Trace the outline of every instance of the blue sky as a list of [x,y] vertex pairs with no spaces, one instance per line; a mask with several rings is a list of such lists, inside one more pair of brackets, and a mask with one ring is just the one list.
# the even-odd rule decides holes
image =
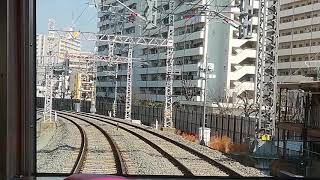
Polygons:
[[[87,3],[91,0],[36,0],[37,6],[37,33],[47,34],[48,23],[48,19],[51,18],[55,19],[56,23],[56,29],[63,29],[72,26],[73,19],[76,20],[75,25],[75,29],[82,31],[87,31],[96,32],[98,31],[97,24],[98,19],[97,16],[97,9],[94,7],[89,7]],[[92,50],[94,46],[94,43],[82,42],[82,50]]]

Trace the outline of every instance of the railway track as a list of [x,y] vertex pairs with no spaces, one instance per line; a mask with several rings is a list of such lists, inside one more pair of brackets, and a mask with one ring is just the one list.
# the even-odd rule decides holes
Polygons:
[[59,117],[58,120],[53,122],[52,126],[43,126],[39,124],[46,122],[37,122],[37,140],[37,171],[40,173],[59,173],[68,174],[76,172],[76,166],[75,162],[79,159],[80,155],[84,148],[84,137],[81,137],[81,129],[77,128],[75,124],[68,120],[64,118]]
[[83,165],[84,157],[85,159],[86,152],[88,148],[88,142],[86,134],[83,128],[78,124],[72,120],[70,119],[59,115],[59,117],[71,122],[72,123],[76,126],[80,133],[81,137],[81,143],[79,151],[77,156],[76,161],[74,164],[70,173],[72,174],[76,173],[80,173],[81,168]]
[[100,127],[93,123],[89,121],[82,119],[75,118],[71,116],[58,114],[58,116],[69,120],[73,122],[77,127],[81,129],[81,136],[84,137],[84,146],[82,147],[81,156],[80,153],[75,164],[72,173],[84,173],[107,174],[122,175],[126,174],[126,167],[123,162],[123,160],[116,144],[109,134]]
[[164,156],[181,171],[184,175],[189,176],[224,176],[241,177],[241,175],[235,171],[214,160],[199,152],[181,143],[147,129],[141,127],[133,124],[114,119],[110,120],[105,117],[97,115],[90,115],[83,113],[63,112],[58,112],[60,113],[75,118],[88,121],[93,122],[100,122],[108,124],[121,129],[130,133],[144,141],[155,149],[159,152]]
[[[115,128],[119,128],[137,137],[141,140],[143,141],[157,151],[164,157],[169,160],[172,164],[180,170],[183,175],[188,176],[194,176],[194,174],[183,164],[176,159],[176,158],[166,151],[163,150],[161,146],[157,145],[158,144],[150,140],[146,137],[139,134],[131,129],[127,128],[124,127],[115,123],[108,123],[111,125]],[[89,122],[91,121],[86,120],[87,118],[80,117],[75,115],[68,114],[64,114],[67,115],[70,117],[77,118],[80,120]],[[103,123],[105,123],[104,121]]]

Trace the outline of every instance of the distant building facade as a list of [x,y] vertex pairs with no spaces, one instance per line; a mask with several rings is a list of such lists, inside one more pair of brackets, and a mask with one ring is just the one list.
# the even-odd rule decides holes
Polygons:
[[294,82],[313,81],[319,79],[320,55],[320,0],[281,0],[280,5],[279,44],[278,57],[278,82]]

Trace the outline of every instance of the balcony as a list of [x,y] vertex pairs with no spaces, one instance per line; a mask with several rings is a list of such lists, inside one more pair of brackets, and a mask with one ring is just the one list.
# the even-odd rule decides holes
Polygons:
[[204,31],[199,31],[191,33],[175,36],[174,38],[174,42],[176,43],[179,42],[188,41],[196,39],[204,39],[205,34]]
[[[97,76],[99,77],[100,76],[113,76],[112,73],[113,75],[114,71],[105,71],[103,72],[97,72]],[[127,75],[127,71],[125,70],[119,70],[118,73],[118,75]]]
[[[138,87],[165,87],[166,85],[166,84],[165,80],[162,80],[158,81],[138,81],[137,84]],[[197,87],[201,87],[201,80],[187,80],[193,85]],[[182,81],[180,80],[174,80],[173,83],[173,87],[183,87]]]
[[138,68],[140,69],[136,72],[139,74],[147,74],[162,73],[166,73],[166,66],[162,66],[164,67],[158,67],[142,68]]
[[290,49],[280,49],[278,50],[278,54],[279,56],[292,55],[304,54],[315,53],[315,54],[319,52],[320,50],[320,46],[312,46],[311,48],[309,47],[294,48]]
[[279,25],[279,30],[290,29],[294,28],[299,27],[307,26],[313,24],[319,24],[320,20],[320,17],[314,17],[316,18],[311,18],[295,21],[294,22],[282,23]]
[[280,43],[284,42],[299,41],[309,39],[315,39],[320,38],[320,31],[316,31],[318,32],[312,32],[312,38],[311,36],[311,32],[308,33],[296,34],[284,36],[279,37],[279,41]]
[[292,62],[288,62],[278,63],[278,69],[284,69],[293,68],[291,69],[300,68],[315,68],[320,67],[320,60],[315,60],[317,61],[304,61]]
[[313,77],[307,77],[300,75],[291,75],[289,76],[278,76],[278,82],[294,82],[309,81],[313,81]]
[[[164,67],[156,67],[144,68],[140,68],[137,70],[137,74],[147,74],[162,73],[166,73],[166,66],[162,66]],[[174,67],[177,69],[181,69],[182,71],[182,68],[184,72],[193,71],[198,70],[198,64],[188,64],[186,65],[175,65]]]
[[278,56],[291,55],[292,51],[291,53],[291,49],[279,49],[278,52]]
[[183,19],[176,21],[175,22],[175,27],[183,27],[187,25],[196,24],[201,22],[205,22],[205,17],[203,16],[197,16],[193,17],[189,20],[188,21],[184,19]]
[[[115,83],[113,82],[103,82],[97,81],[96,86],[99,87],[115,87]],[[126,87],[127,84],[126,83],[128,82],[124,81],[118,81],[118,87]]]
[[175,51],[174,57],[192,56],[199,55],[203,55],[203,51],[204,51],[203,47],[199,47],[195,48],[192,48],[183,50],[179,50]]
[[320,3],[316,3],[318,4],[312,4],[304,6],[296,7],[298,8],[291,9],[280,11],[279,15],[281,16],[279,17],[284,17],[293,15],[294,14],[298,14],[314,11],[320,10]]
[[[191,48],[189,49],[175,50],[174,53],[174,57],[181,57],[188,56],[203,55],[203,51],[204,51],[203,47],[199,47],[195,48]],[[162,52],[160,53],[144,55],[143,56],[142,58],[146,60],[151,60],[166,59],[166,52]]]

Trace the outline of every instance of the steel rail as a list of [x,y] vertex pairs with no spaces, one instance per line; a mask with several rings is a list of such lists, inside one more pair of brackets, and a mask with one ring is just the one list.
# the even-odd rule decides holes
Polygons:
[[72,120],[66,117],[59,115],[58,116],[60,117],[71,122],[72,123],[77,127],[81,135],[81,143],[79,152],[77,158],[73,167],[70,173],[73,174],[81,173],[80,172],[83,165],[83,163],[87,153],[88,143],[87,136],[85,132],[81,126]]
[[[114,118],[112,118],[100,115],[94,114],[95,115],[91,114],[90,115],[86,113],[79,113],[77,114],[82,114],[82,116],[87,117],[98,120],[103,122],[107,122],[106,121],[101,119],[103,118],[114,121],[120,123],[125,124],[132,127],[145,131],[149,133],[165,140],[176,145],[177,146],[191,153],[216,167],[220,169],[226,173],[230,176],[235,177],[242,177],[242,175],[228,167],[218,161],[211,158],[201,153],[196,150],[189,147],[188,146],[174,140],[165,136],[145,128],[126,122],[121,121]],[[71,113],[75,113],[73,112],[68,112]],[[98,115],[98,119],[97,117]]]
[[[110,122],[104,121],[94,117],[90,117],[84,116],[84,117],[93,119],[112,125],[128,132],[132,134],[140,139],[149,145],[160,153],[166,158],[181,171],[184,175],[185,176],[194,176],[194,174],[184,165],[171,155],[156,144],[149,140],[145,137],[127,128],[120,126],[116,126],[118,125]],[[77,118],[81,120],[87,121],[88,120],[84,120],[83,117],[82,117],[78,115],[74,115],[66,114],[67,115],[71,117]],[[66,112],[60,112],[61,114],[65,114]]]
[[[89,121],[82,118],[75,117],[71,115],[64,114],[65,116],[63,117],[68,116],[73,117],[85,122],[91,125],[99,130],[105,137],[107,139],[110,146],[112,150],[114,158],[116,163],[117,175],[123,175],[127,174],[127,168],[122,157],[118,147],[113,139],[107,132],[97,125]],[[60,114],[59,116],[61,116]]]

